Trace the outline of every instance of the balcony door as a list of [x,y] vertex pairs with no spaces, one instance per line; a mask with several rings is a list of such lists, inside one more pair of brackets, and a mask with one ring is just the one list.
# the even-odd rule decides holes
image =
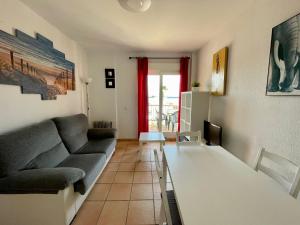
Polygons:
[[178,121],[179,99],[179,95],[180,75],[176,74],[162,74],[158,75],[148,75],[148,82],[149,118],[149,131],[155,132],[173,133],[177,132],[178,128]]

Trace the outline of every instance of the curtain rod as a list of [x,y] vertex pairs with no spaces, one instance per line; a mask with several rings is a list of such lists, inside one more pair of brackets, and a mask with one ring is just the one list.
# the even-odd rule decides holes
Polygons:
[[[146,57],[149,59],[179,59],[182,57]],[[129,57],[129,59],[135,59],[142,58],[144,57]],[[188,58],[190,59],[190,57],[185,57]]]

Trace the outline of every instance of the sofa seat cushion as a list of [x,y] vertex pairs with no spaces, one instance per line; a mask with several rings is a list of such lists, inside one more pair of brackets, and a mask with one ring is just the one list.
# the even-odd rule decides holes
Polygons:
[[85,174],[83,170],[76,168],[45,168],[41,169],[37,169],[20,171],[14,173],[9,176],[0,179],[0,194],[18,194],[45,193],[49,193],[53,194],[58,192],[59,190],[63,190],[70,185],[71,185],[84,178]]
[[89,140],[87,144],[80,149],[80,150],[75,153],[78,154],[84,154],[99,153],[105,153],[107,158],[110,157],[115,148],[116,144],[116,139],[112,138],[107,138],[109,139]]
[[89,188],[92,185],[96,178],[105,166],[106,158],[105,154],[98,153],[96,154],[83,154],[79,155],[79,154],[75,155],[75,154],[71,155],[65,160],[60,164],[59,163],[58,167],[70,167],[82,169],[85,173],[86,174],[84,178],[78,181],[74,184],[74,188],[75,192],[80,192],[78,193],[84,194]]
[[71,116],[63,117],[59,117],[52,119],[55,123],[59,133],[65,145],[70,153],[74,153],[75,152],[84,146],[88,141],[87,135],[88,129],[88,122],[87,117],[83,114],[80,114]]

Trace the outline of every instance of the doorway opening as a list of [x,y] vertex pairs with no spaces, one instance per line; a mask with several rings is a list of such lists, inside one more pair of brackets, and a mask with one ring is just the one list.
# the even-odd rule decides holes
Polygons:
[[178,131],[178,120],[179,98],[180,74],[162,74],[160,75],[148,75],[148,86],[149,118],[149,131],[155,132],[174,133]]

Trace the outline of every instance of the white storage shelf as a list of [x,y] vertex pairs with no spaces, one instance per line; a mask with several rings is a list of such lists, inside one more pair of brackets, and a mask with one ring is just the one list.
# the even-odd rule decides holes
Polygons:
[[210,93],[204,92],[182,92],[181,95],[181,110],[180,119],[181,123],[180,130],[181,132],[188,131],[196,131],[201,130],[202,134],[203,132],[203,126],[204,120],[207,120],[208,116],[209,94]]

